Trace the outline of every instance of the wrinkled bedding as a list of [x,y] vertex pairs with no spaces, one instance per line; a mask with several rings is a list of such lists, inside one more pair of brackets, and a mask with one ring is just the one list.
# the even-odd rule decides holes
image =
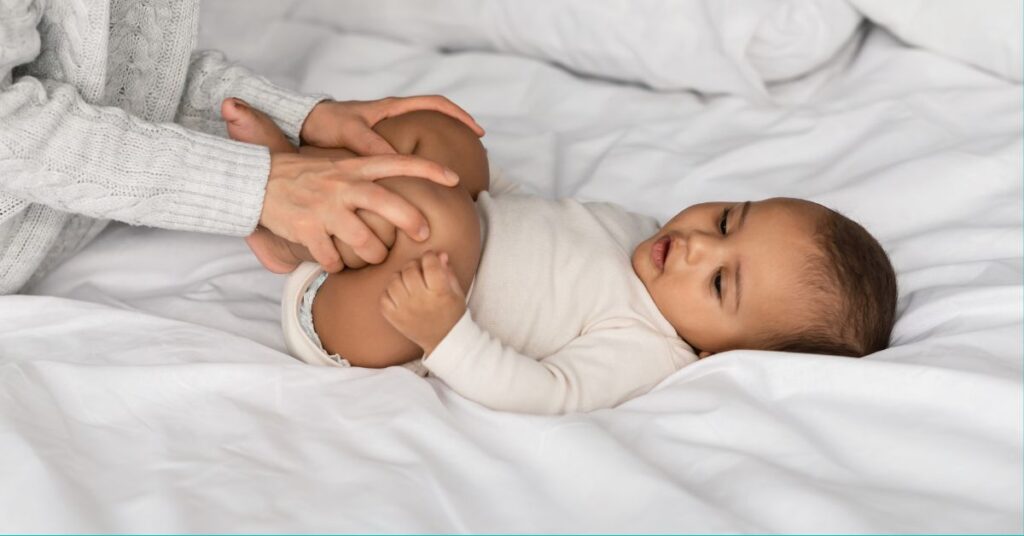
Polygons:
[[967,64],[903,43],[881,27],[865,25],[827,63],[794,80],[767,85],[772,103],[733,94],[704,95],[573,73],[549,61],[503,50],[448,50],[303,17],[303,2],[210,2],[203,10],[201,46],[217,47],[279,83],[348,100],[441,92],[464,106],[485,128],[491,163],[538,195],[613,201],[664,220],[689,204],[709,200],[799,196],[830,205],[866,225],[891,253],[901,292],[892,348],[863,359],[746,351],[726,352],[682,369],[651,392],[613,409],[553,418],[493,412],[401,367],[382,370],[318,368],[286,356],[277,317],[283,277],[264,272],[240,239],[115,225],[25,295],[0,297],[0,528],[16,532],[1022,532],[1022,524],[1022,172],[1022,86]]

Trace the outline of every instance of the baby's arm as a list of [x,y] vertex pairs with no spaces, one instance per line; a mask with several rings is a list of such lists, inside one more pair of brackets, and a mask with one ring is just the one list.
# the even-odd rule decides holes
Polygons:
[[418,344],[427,354],[423,361],[427,369],[462,395],[496,410],[543,414],[554,414],[612,407],[647,391],[676,370],[665,336],[632,321],[615,321],[582,334],[557,352],[538,361],[506,345],[479,327],[464,306],[464,297],[443,264],[432,255],[425,255],[421,265],[413,262],[394,277],[382,301],[383,314],[396,328]]
[[505,345],[475,324],[465,306],[465,295],[444,258],[431,252],[418,261],[412,261],[393,276],[381,301],[382,314],[396,329],[423,349],[425,367],[462,395],[493,409],[531,413],[554,414],[611,407],[648,390],[675,370],[670,348],[662,335],[634,321],[611,320],[582,334],[555,353],[539,361]]

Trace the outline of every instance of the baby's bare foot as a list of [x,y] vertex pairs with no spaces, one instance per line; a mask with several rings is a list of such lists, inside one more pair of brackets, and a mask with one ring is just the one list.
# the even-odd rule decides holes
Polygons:
[[272,119],[260,110],[254,109],[239,99],[229,98],[222,101],[221,112],[226,123],[229,136],[234,140],[268,147],[272,153],[293,153],[298,152],[297,148],[291,144],[285,135]]
[[[249,106],[238,99],[229,98],[222,102],[221,113],[226,122],[229,135],[234,140],[268,147],[272,153],[287,152],[297,152],[277,125],[266,114]],[[256,230],[244,240],[262,265],[271,272],[280,274],[292,272],[304,260],[313,260],[306,249],[300,245],[292,243],[274,234],[263,226],[257,226]]]
[[256,230],[244,240],[262,265],[268,270],[277,274],[291,273],[303,260],[310,261],[314,260],[305,248],[281,238],[262,226],[257,226]]

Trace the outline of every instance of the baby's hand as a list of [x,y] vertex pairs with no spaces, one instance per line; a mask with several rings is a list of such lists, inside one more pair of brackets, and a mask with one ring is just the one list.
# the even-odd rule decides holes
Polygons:
[[382,314],[396,329],[419,346],[429,355],[463,315],[466,309],[465,296],[455,275],[448,264],[448,257],[446,253],[437,254],[427,251],[420,260],[411,262],[401,271],[395,274],[380,300]]

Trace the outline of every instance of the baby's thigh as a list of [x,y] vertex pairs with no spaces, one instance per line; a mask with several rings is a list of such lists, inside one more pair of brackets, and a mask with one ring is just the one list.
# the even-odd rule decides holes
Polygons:
[[449,263],[465,292],[475,276],[481,253],[480,227],[476,209],[468,192],[461,187],[449,188],[418,178],[394,177],[377,182],[402,195],[421,210],[428,221],[431,231],[430,238],[423,242],[416,242],[399,230],[387,259],[383,263],[329,275],[313,303],[314,326],[326,350],[340,355],[355,366],[384,367],[404,363],[420,357],[422,350],[393,328],[380,313],[379,299],[395,273],[401,270],[408,262],[419,258],[428,250],[449,253]]
[[[392,223],[374,212],[362,209],[357,209],[356,214],[389,250],[393,246],[396,236],[396,229]],[[299,152],[305,155],[340,160],[357,157],[356,153],[343,148],[323,148],[311,146],[300,146]],[[351,268],[360,268],[367,266],[367,262],[360,257],[351,246],[335,238],[335,244],[345,266]],[[306,256],[311,260],[311,256]]]

